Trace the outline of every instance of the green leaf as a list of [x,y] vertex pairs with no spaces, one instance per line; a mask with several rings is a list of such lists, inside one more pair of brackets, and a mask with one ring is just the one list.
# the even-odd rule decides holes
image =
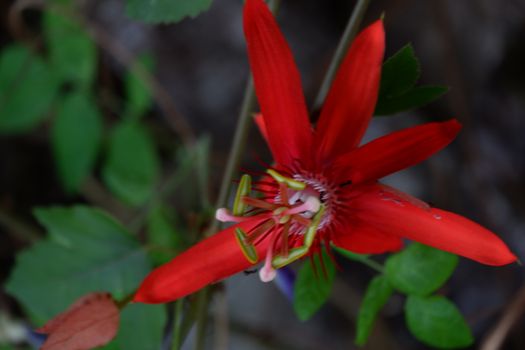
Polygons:
[[108,153],[103,170],[103,177],[106,184],[111,191],[118,197],[126,203],[137,206],[149,199],[155,186],[158,177],[159,169],[159,162],[153,141],[142,125],[136,122],[130,121],[124,121],[114,129],[110,139]]
[[96,62],[96,47],[85,31],[80,27],[78,23],[70,20],[62,16],[48,11],[45,13],[44,22],[45,33],[49,50],[49,55],[51,63],[59,78],[64,81],[69,81],[84,87],[88,87],[92,82],[95,74]]
[[58,84],[52,71],[48,65],[38,57],[22,46],[10,46],[2,51],[0,58],[0,132],[11,133],[18,133],[27,131],[33,128],[45,117],[49,110],[57,91]]
[[448,88],[439,86],[425,86],[417,87],[415,86],[420,76],[420,70],[419,63],[414,53],[413,47],[409,44],[401,49],[384,63],[382,70],[380,89],[375,111],[375,115],[391,115],[396,113],[413,109],[427,104],[438,98],[448,91]]
[[68,191],[76,191],[80,187],[87,176],[91,174],[94,166],[101,141],[102,135],[102,118],[93,101],[87,96],[82,93],[78,93],[68,96],[64,99],[59,109],[51,131],[51,140],[58,173],[62,181],[64,188]]
[[413,109],[423,106],[435,100],[440,97],[448,91],[448,87],[438,86],[422,86],[410,90],[404,94],[393,98],[386,98],[377,103],[375,114],[378,115],[391,115],[396,113]]
[[387,60],[383,63],[381,78],[380,91],[380,95],[385,96],[389,98],[399,96],[413,88],[420,76],[420,70],[419,63],[412,47],[409,43],[401,49]]
[[299,271],[294,286],[294,309],[298,318],[303,321],[310,319],[321,307],[327,300],[330,294],[335,276],[335,267],[330,258],[327,254],[323,252],[322,258],[326,268],[327,275],[325,276],[322,270],[319,258],[317,255],[314,260],[317,267],[316,271],[310,262],[305,262]]
[[[126,118],[133,119],[140,118],[150,107],[152,101],[150,91],[141,79],[131,71],[128,71],[125,78],[125,86],[127,99],[124,114]],[[151,71],[153,67],[153,57],[145,55],[140,58],[136,64],[140,65],[145,69]]]
[[365,293],[363,301],[360,308],[357,321],[356,344],[360,346],[365,345],[373,327],[377,314],[387,302],[393,293],[393,289],[385,276],[381,275],[374,278],[370,283]]
[[182,235],[175,229],[175,225],[173,215],[170,215],[170,210],[167,208],[162,206],[158,206],[151,210],[147,223],[148,243],[157,249],[150,250],[150,255],[155,263],[160,265],[169,261],[175,256],[175,252],[180,252],[185,245]]
[[410,331],[417,339],[426,344],[434,347],[448,349],[466,347],[472,344],[474,340],[469,327],[461,314],[454,304],[446,298],[441,296],[422,297],[418,296],[409,296],[405,305],[405,314],[407,325]]
[[35,214],[39,222],[47,229],[49,236],[18,255],[16,265],[7,283],[6,290],[17,298],[38,323],[45,321],[63,311],[80,296],[92,291],[108,291],[118,300],[132,293],[143,278],[150,271],[151,265],[146,254],[137,240],[132,236],[116,221],[101,210],[82,206],[75,206],[70,208],[58,207],[35,210]]
[[166,313],[164,305],[131,304],[122,310],[119,332],[116,337],[115,342],[119,345],[120,349],[130,350],[161,349],[162,338],[166,320]]
[[152,23],[170,23],[177,22],[186,17],[195,17],[202,12],[206,10],[210,7],[212,0],[172,1],[174,0],[127,0],[127,13],[131,18],[142,21]]
[[385,265],[385,275],[393,286],[400,291],[407,294],[416,295],[428,295],[440,287],[446,282],[453,272],[458,262],[458,257],[449,253],[417,243],[413,243],[403,251],[388,258]]

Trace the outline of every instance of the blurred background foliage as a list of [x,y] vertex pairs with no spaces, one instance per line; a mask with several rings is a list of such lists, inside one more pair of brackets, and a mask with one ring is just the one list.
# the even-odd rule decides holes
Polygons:
[[[87,291],[106,290],[119,300],[128,296],[151,268],[166,261],[198,239],[210,222],[248,73],[239,0],[159,1],[155,4],[142,0],[42,1],[7,1],[0,2],[0,249],[2,289],[0,295],[0,349],[24,349],[42,340],[28,330],[45,322]],[[457,141],[436,157],[414,168],[388,178],[384,181],[441,207],[463,214],[498,232],[520,258],[525,256],[524,121],[525,2],[519,0],[455,2],[451,0],[417,1],[413,0],[379,1],[373,1],[365,19],[366,24],[386,13],[387,55],[376,114],[390,117],[375,119],[366,137],[370,139],[393,130],[431,120],[459,119],[465,126]],[[522,267],[488,268],[414,243],[399,254],[374,260],[344,252],[338,258],[342,271],[329,264],[326,276],[320,278],[311,264],[298,265],[296,286],[290,295],[271,284],[260,284],[255,276],[240,274],[220,285],[210,315],[216,326],[208,331],[208,346],[220,348],[228,338],[229,349],[348,349],[367,342],[370,349],[423,349],[429,347],[490,346],[488,334],[505,333],[504,349],[524,349],[525,308]],[[300,68],[308,102],[314,98],[351,10],[354,1],[283,0],[278,18]],[[174,306],[131,305],[123,310],[119,335],[106,349],[168,349]],[[245,168],[259,169],[256,158],[271,159],[260,136],[253,130],[242,161]],[[176,307],[189,319],[196,309],[190,298]],[[500,320],[510,317],[513,328],[505,331]],[[446,91],[443,99],[426,104]]]

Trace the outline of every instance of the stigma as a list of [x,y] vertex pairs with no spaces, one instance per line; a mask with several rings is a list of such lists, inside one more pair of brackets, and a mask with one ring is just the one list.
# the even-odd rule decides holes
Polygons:
[[239,183],[232,210],[220,207],[216,212],[215,218],[222,222],[229,222],[238,223],[249,220],[260,219],[260,224],[246,232],[239,228],[235,228],[235,237],[240,249],[245,257],[250,263],[254,264],[260,261],[255,246],[264,240],[270,240],[262,268],[259,271],[259,276],[262,282],[270,282],[275,278],[277,269],[287,265],[307,254],[314,242],[325,209],[318,192],[303,181],[285,176],[273,169],[269,169],[266,172],[274,182],[261,182],[263,188],[254,188],[253,192],[263,193],[263,197],[259,196],[252,196],[252,180],[249,175],[243,175]]

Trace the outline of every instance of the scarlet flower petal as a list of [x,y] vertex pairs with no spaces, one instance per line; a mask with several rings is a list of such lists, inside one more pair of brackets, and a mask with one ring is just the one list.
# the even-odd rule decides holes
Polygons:
[[381,67],[384,53],[385,41],[383,22],[378,20],[361,32],[354,41],[340,67],[321,111],[317,127],[316,141],[321,145],[320,154],[320,159],[329,159],[346,152],[357,146],[365,132],[374,111],[379,89]]
[[379,185],[374,185],[352,200],[352,204],[359,219],[369,223],[384,232],[399,235],[418,242],[471,259],[484,264],[497,266],[509,264],[516,261],[516,257],[508,248],[504,242],[493,233],[479,225],[459,215],[435,208],[423,208],[414,204],[406,199],[408,195],[398,196],[387,188]]
[[334,236],[332,240],[333,244],[336,246],[355,253],[362,254],[379,254],[389,252],[394,252],[400,250],[403,246],[401,237],[380,231],[364,222],[353,222],[351,226],[346,231],[338,231]]
[[307,160],[306,155],[311,151],[312,131],[302,90],[300,76],[295,64],[292,54],[272,14],[265,3],[261,0],[247,0],[244,9],[244,30],[247,42],[249,59],[254,80],[255,89],[267,129],[269,145],[276,162],[283,165],[291,165],[294,160]]
[[257,113],[254,117],[254,120],[262,136],[266,141],[269,144],[268,132],[266,126],[265,121],[262,114],[261,113]]
[[446,146],[454,139],[461,128],[461,124],[454,119],[446,122],[427,123],[395,132],[372,141],[350,152],[339,157],[335,162],[336,173],[340,174],[340,181],[351,180],[353,184],[369,180],[375,180],[414,165],[426,159]]
[[[152,304],[169,302],[194,292],[207,285],[221,280],[229,276],[253,266],[243,254],[235,238],[234,230],[238,227],[247,232],[260,223],[262,219],[254,219],[233,226],[203,240],[176,257],[172,260],[156,269],[145,278],[134,297],[133,301]],[[260,258],[264,258],[268,243],[264,241],[256,246]]]

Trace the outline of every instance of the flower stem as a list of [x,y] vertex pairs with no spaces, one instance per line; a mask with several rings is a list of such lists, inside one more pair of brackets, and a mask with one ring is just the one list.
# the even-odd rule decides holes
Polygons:
[[384,266],[381,264],[369,258],[365,257],[366,258],[359,259],[358,261],[367,266],[382,274],[383,272],[384,274]]
[[327,95],[340,64],[342,61],[351,43],[358,31],[363,18],[369,4],[371,0],[358,0],[353,10],[343,34],[341,38],[333,58],[327,71],[313,105],[312,111],[315,113],[320,110]]
[[182,344],[182,334],[183,318],[184,298],[180,298],[175,302],[174,325],[173,324],[174,329],[172,345],[172,350],[179,350]]
[[[216,208],[220,208],[226,206],[233,179],[239,166],[240,161],[246,142],[250,127],[252,123],[251,118],[251,113],[253,112],[256,100],[253,83],[253,79],[250,77],[246,86],[239,116],[233,142],[226,166],[222,181],[218,198],[216,204]],[[214,234],[219,229],[220,223],[218,220],[213,220],[207,232],[207,236]]]

